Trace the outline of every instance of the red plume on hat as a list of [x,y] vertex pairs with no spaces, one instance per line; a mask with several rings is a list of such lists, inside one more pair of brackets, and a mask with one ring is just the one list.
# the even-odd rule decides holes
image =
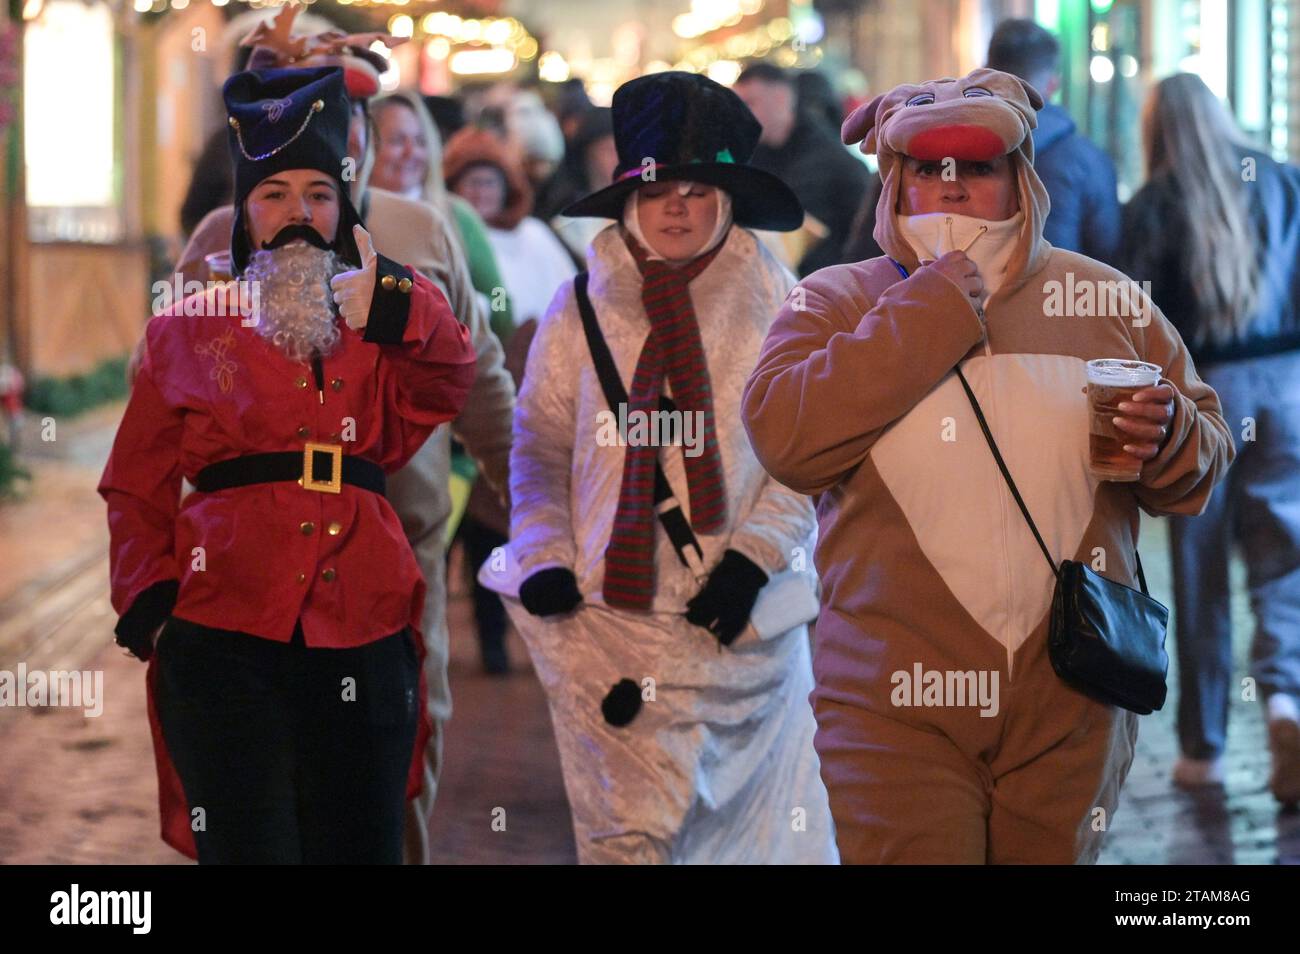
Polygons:
[[292,35],[292,25],[302,4],[291,3],[283,5],[274,18],[262,21],[239,42],[241,46],[255,48],[254,59],[250,60],[249,68],[277,68],[335,66],[343,68],[348,96],[354,100],[371,98],[380,91],[380,76],[389,68],[386,56],[369,49],[377,40],[390,49],[406,42],[407,38],[393,36],[384,32],[347,34],[334,30],[314,35]]

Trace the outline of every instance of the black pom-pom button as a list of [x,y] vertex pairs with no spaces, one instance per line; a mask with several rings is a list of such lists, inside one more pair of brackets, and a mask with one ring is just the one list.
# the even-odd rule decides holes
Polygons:
[[633,680],[624,678],[614,685],[602,702],[601,709],[605,720],[613,726],[621,727],[630,723],[640,711],[642,700],[640,687]]

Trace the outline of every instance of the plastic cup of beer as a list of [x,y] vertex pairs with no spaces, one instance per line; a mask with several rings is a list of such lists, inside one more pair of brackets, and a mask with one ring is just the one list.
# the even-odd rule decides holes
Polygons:
[[1087,362],[1087,381],[1090,416],[1090,467],[1093,474],[1104,481],[1131,482],[1139,479],[1143,461],[1124,451],[1124,445],[1133,443],[1135,438],[1117,428],[1112,420],[1117,416],[1124,416],[1117,405],[1132,400],[1132,395],[1138,391],[1158,384],[1162,370],[1160,366],[1142,361],[1122,359],[1098,359]]
[[227,249],[205,255],[204,260],[207,265],[211,281],[222,282],[233,280],[233,266],[231,254]]

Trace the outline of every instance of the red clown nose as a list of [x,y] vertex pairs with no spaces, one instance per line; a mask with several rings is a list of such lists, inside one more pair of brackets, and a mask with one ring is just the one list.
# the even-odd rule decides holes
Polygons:
[[987,161],[1007,153],[1008,147],[996,133],[982,126],[961,124],[954,124],[927,129],[915,135],[904,149],[906,154],[920,160],[935,161],[947,158],[970,161]]

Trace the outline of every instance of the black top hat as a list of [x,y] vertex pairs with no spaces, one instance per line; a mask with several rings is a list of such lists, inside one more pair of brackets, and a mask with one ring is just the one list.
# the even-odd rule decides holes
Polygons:
[[351,228],[362,221],[350,200],[348,183],[343,180],[351,110],[342,68],[324,67],[309,69],[278,69],[241,72],[227,79],[222,91],[229,118],[228,140],[235,171],[235,211],[231,247],[234,274],[242,274],[253,251],[245,226],[244,201],[257,184],[280,171],[311,168],[330,176],[339,188],[340,216],[333,248],[346,260],[359,267],[361,263]]
[[742,100],[732,91],[701,75],[678,71],[666,71],[643,76],[623,84],[614,94],[612,105],[615,142],[619,160],[612,183],[563,209],[563,215],[622,218],[625,198],[647,180],[691,180],[723,188],[731,197],[734,222],[743,226],[776,231],[792,231],[801,225],[805,214],[795,194],[778,177],[746,164],[759,140],[762,127]]

